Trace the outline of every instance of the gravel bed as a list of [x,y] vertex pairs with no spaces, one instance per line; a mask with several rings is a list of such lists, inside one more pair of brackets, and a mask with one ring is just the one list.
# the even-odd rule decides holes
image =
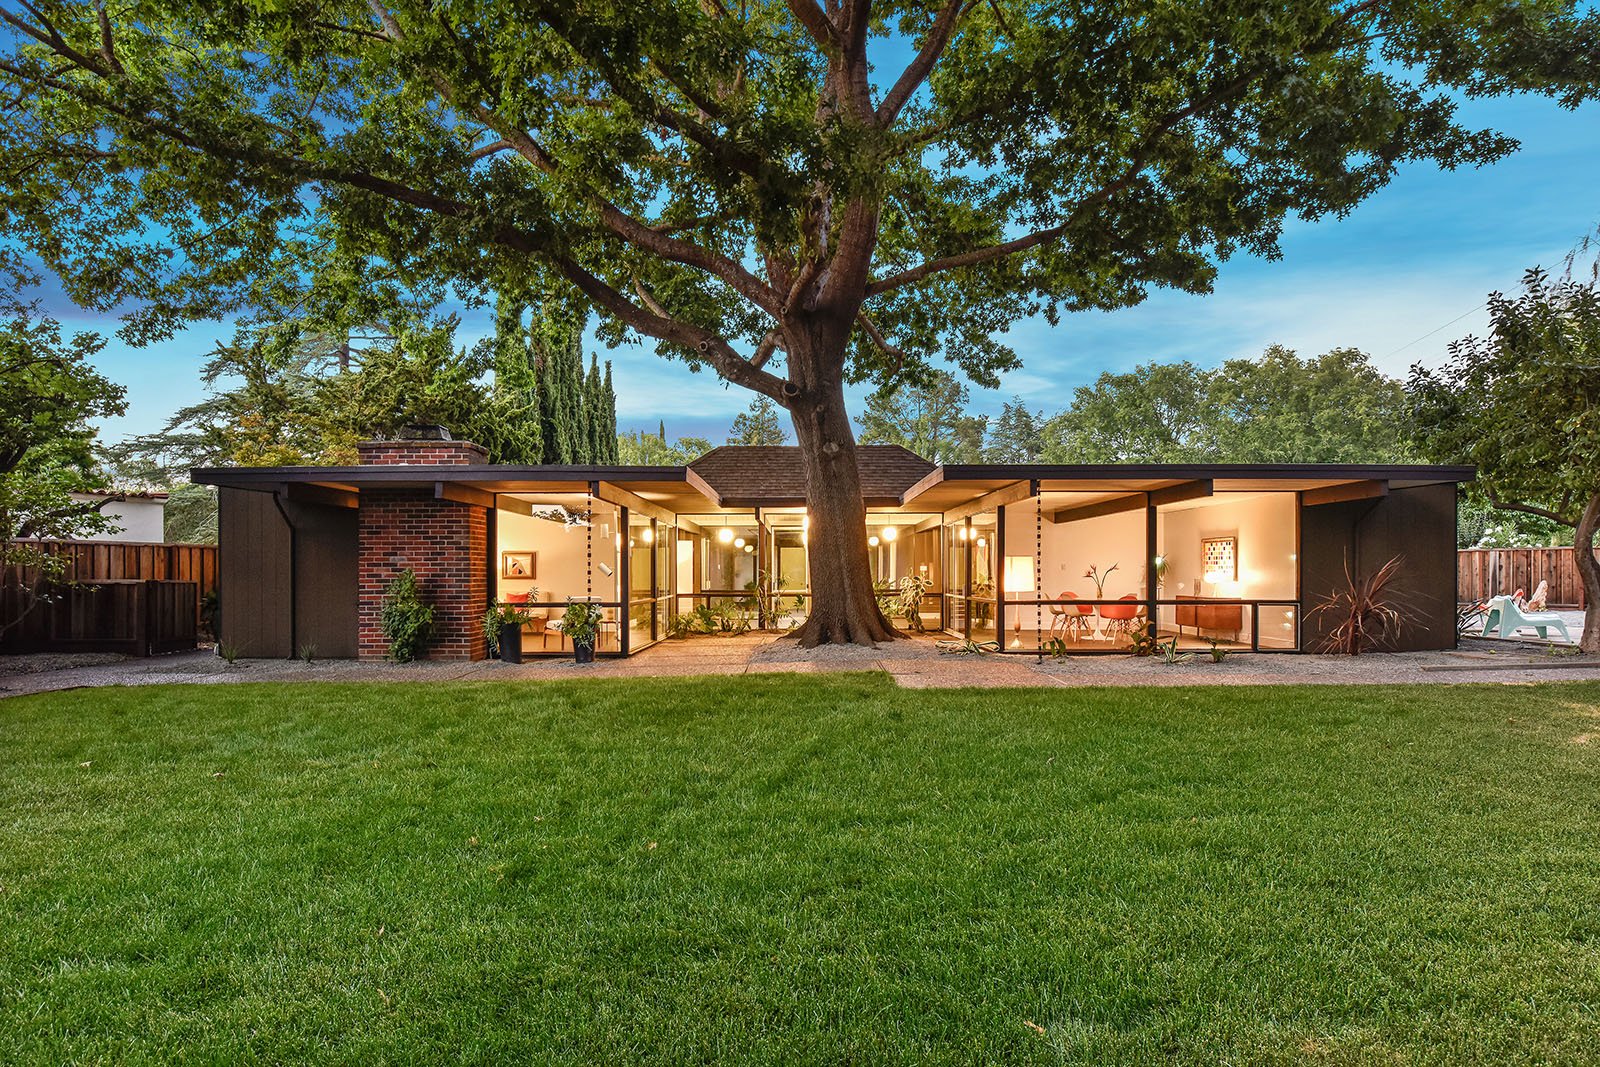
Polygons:
[[118,653],[29,653],[31,654],[0,655],[0,676],[34,674],[84,667],[99,666],[120,663],[130,658]]

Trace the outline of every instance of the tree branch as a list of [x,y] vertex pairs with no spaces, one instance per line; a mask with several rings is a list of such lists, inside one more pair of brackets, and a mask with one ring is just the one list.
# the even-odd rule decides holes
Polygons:
[[787,7],[804,28],[808,30],[816,43],[826,52],[838,51],[840,41],[837,29],[815,0],[786,0]]
[[1576,527],[1577,519],[1573,517],[1568,517],[1549,509],[1516,501],[1503,501],[1493,489],[1484,486],[1484,492],[1491,505],[1498,510],[1515,511],[1530,514],[1548,519],[1561,525]]
[[905,105],[928,76],[948,45],[962,14],[974,6],[966,0],[946,0],[945,5],[936,17],[923,44],[916,55],[903,71],[876,110],[878,127],[886,129],[891,126]]

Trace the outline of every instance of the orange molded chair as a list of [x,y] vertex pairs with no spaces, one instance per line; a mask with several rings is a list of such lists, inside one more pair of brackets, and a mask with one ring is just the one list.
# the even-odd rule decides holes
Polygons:
[[1130,593],[1120,598],[1121,603],[1099,606],[1099,614],[1108,624],[1107,630],[1114,631],[1127,632],[1137,627],[1136,621],[1141,612],[1142,605],[1138,603],[1138,595]]

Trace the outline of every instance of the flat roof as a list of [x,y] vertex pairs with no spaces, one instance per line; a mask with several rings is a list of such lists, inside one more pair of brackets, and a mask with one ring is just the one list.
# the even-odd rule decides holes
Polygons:
[[[720,508],[796,506],[804,503],[803,476],[797,480],[797,449],[723,447],[712,451],[703,474],[696,466],[547,465],[533,466],[481,464],[197,468],[190,473],[193,482],[231,488],[266,490],[293,483],[357,492],[362,488],[432,488],[438,483],[454,483],[493,493],[585,492],[592,482],[606,482],[670,510],[681,512]],[[921,511],[945,511],[1000,489],[1037,481],[1041,492],[1144,493],[1179,487],[1192,482],[1210,482],[1213,492],[1305,491],[1359,482],[1382,482],[1395,489],[1475,480],[1475,467],[1442,465],[1282,464],[959,464],[934,466],[897,446],[862,446],[863,494],[870,507],[912,507]]]

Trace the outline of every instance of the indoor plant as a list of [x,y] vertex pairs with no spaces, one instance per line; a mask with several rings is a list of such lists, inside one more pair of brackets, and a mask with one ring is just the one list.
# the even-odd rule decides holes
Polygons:
[[563,634],[572,641],[575,661],[579,663],[593,662],[595,645],[603,612],[595,602],[584,600],[569,600],[561,626]]

